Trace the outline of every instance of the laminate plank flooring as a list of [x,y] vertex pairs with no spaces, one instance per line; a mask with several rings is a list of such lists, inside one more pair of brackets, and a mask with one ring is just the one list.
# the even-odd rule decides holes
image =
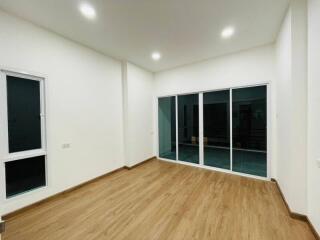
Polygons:
[[243,177],[156,160],[152,160],[131,170],[122,170],[44,203],[8,219],[4,236],[4,240],[137,240],[154,240],[158,239],[183,240],[193,239],[234,240],[315,240],[307,223],[290,218],[275,184],[271,182],[256,180]]

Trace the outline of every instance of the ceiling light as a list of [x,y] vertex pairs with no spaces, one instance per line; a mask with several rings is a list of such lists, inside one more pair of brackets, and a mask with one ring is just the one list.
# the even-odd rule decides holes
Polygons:
[[221,37],[225,39],[229,38],[234,35],[235,29],[232,27],[226,27],[221,33]]
[[82,3],[79,8],[81,13],[87,18],[90,19],[94,19],[96,16],[96,12],[94,8],[94,7],[87,3]]
[[151,56],[153,60],[157,61],[161,59],[161,54],[158,52],[153,52]]

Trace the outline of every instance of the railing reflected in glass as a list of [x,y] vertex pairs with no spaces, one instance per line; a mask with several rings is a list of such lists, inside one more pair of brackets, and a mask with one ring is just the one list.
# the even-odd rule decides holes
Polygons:
[[[197,164],[258,176],[267,177],[267,86],[257,86],[208,92],[183,95],[171,97],[159,98],[159,157]],[[201,145],[199,132],[203,129],[203,137],[201,133]],[[199,106],[199,98],[202,99],[202,106]],[[199,119],[203,119],[203,123],[199,124]]]
[[232,90],[233,110],[232,116],[233,122],[232,121],[233,130],[233,171],[265,177],[267,176],[267,101],[266,103],[267,95],[267,91],[266,86],[258,86],[260,87],[255,87],[236,89]]
[[230,99],[229,90],[225,90],[223,91],[208,92],[203,94],[203,119],[204,129],[203,134],[204,156],[204,165],[209,166],[226,169],[230,169],[230,104],[229,106]]
[[199,94],[192,94],[186,95],[178,96],[178,143],[179,141],[178,150],[178,156],[179,160],[192,163],[199,163]]
[[176,104],[175,97],[166,97],[158,99],[158,116],[159,138],[159,157],[167,159],[176,160]]

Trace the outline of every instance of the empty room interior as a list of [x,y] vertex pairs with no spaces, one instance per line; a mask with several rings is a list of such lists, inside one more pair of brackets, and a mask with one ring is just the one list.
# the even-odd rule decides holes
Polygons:
[[224,240],[320,240],[320,0],[53,0],[0,0],[0,240]]

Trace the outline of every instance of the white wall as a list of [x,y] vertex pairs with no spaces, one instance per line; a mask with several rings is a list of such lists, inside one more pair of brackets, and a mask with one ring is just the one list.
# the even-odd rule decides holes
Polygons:
[[307,213],[306,167],[307,121],[306,117],[307,101],[307,53],[306,49],[307,45],[306,30],[306,4],[304,0],[293,0],[282,25],[276,45],[276,55],[277,71],[278,77],[276,86],[277,110],[277,141],[279,144],[277,150],[277,157],[278,161],[277,174],[279,184],[292,211],[303,214]]
[[277,67],[278,79],[276,83],[277,113],[277,120],[276,118],[277,126],[277,142],[281,143],[281,146],[278,146],[277,151],[277,158],[279,161],[277,169],[278,173],[277,177],[279,182],[282,182],[283,177],[282,174],[285,170],[287,166],[291,166],[290,162],[292,158],[291,148],[291,144],[292,138],[291,134],[293,134],[292,127],[291,115],[293,110],[293,105],[290,104],[292,99],[291,78],[291,47],[292,49],[291,40],[291,11],[288,12],[283,22],[278,38],[276,46],[276,59]]
[[135,165],[149,158],[154,156],[153,151],[153,92],[154,88],[153,81],[153,74],[145,70],[130,63],[124,63],[124,79],[123,79],[125,88],[124,92],[125,110],[125,145],[126,165],[131,166]]
[[[1,215],[66,189],[120,167],[124,165],[123,148],[122,100],[121,63],[35,26],[0,11],[0,66],[4,68],[12,68],[46,75],[47,124],[49,187],[38,190],[1,202]],[[62,143],[71,143],[71,149],[62,149]]]
[[221,57],[215,58],[210,60],[189,65],[158,73],[155,74],[155,93],[157,96],[200,91],[227,88],[235,86],[243,86],[255,84],[268,83],[275,79],[274,60],[274,46],[272,45],[261,47]]
[[320,33],[319,29],[320,17],[320,0],[309,0],[308,13],[308,23],[309,57],[308,61],[309,67],[308,71],[309,75],[308,90],[308,159],[308,215],[314,226],[320,234],[320,166],[317,165],[316,160],[320,158],[320,43]]
[[[201,91],[253,85],[269,83],[271,91],[271,132],[270,137],[274,139],[276,122],[274,122],[275,116],[273,109],[275,108],[275,100],[273,88],[274,80],[276,80],[275,60],[275,49],[273,44],[236,53],[181,67],[155,74],[155,97],[162,96]],[[272,145],[270,150],[272,163],[276,163],[276,157],[275,153],[276,145],[276,141],[272,140]],[[276,177],[276,164],[271,164],[271,177]],[[155,148],[156,149],[157,138],[154,138]],[[156,111],[153,115],[157,116]],[[156,97],[155,102],[156,105]]]
[[[308,215],[316,228],[320,231],[320,170],[317,166],[315,160],[320,157],[319,147],[320,97],[319,47],[320,35],[318,29],[320,18],[320,0],[309,0],[309,60],[308,113],[306,104],[307,96],[306,71],[305,6],[303,0],[293,0],[281,29],[276,44],[257,48],[153,74],[127,62],[123,64],[123,77],[121,73],[121,63],[98,53],[27,23],[0,11],[0,67],[11,68],[47,75],[46,86],[48,141],[49,186],[45,189],[37,190],[1,203],[0,215],[12,211],[88,180],[124,165],[132,166],[154,155],[158,136],[152,132],[156,127],[156,96],[161,96],[200,91],[268,83],[271,85],[272,139],[271,153],[272,157],[271,176],[277,178],[292,211]],[[308,165],[306,147],[307,114],[308,116]],[[71,143],[71,149],[62,149],[62,143]]]

